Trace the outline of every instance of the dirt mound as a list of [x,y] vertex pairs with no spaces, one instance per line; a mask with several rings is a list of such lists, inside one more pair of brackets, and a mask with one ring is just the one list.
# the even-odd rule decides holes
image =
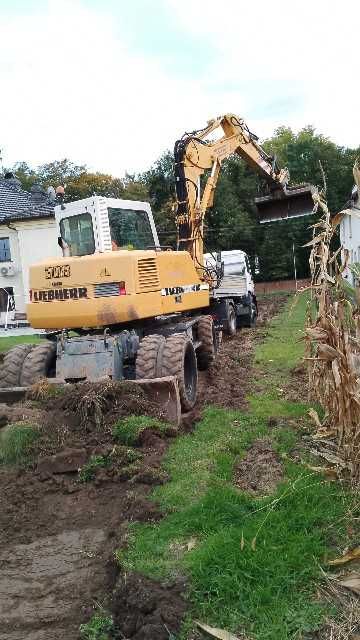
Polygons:
[[180,624],[186,609],[185,601],[183,596],[185,589],[185,582],[178,582],[164,585],[136,574],[123,574],[118,579],[112,597],[112,610],[116,627],[120,632],[121,636],[134,640],[167,640],[179,631]]
[[255,494],[263,495],[270,494],[275,490],[277,485],[281,480],[283,476],[283,471],[281,463],[277,455],[273,450],[271,439],[265,438],[255,441],[244,458],[237,463],[234,474],[234,482],[237,487],[245,491]]

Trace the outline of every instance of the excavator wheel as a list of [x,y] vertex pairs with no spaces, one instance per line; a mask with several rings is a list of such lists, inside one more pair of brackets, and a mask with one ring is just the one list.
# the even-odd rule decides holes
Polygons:
[[48,341],[33,348],[24,361],[20,377],[20,385],[25,387],[30,386],[42,379],[50,376],[53,372],[56,360],[56,344]]
[[197,330],[198,338],[201,342],[200,346],[197,350],[197,354],[198,370],[207,370],[214,360],[216,353],[216,338],[213,320],[212,316],[202,316],[197,324]]
[[150,379],[159,377],[161,374],[161,359],[162,353],[165,343],[165,336],[155,334],[153,335],[148,335],[141,340],[137,354],[136,361],[136,379]]
[[196,355],[193,343],[185,333],[179,333],[171,335],[167,338],[163,349],[162,358],[162,376],[176,376],[178,382],[181,406],[184,411],[189,411],[194,407],[197,397],[197,384],[198,380],[197,363]]
[[3,388],[18,387],[20,384],[20,380],[23,364],[26,358],[34,347],[32,344],[23,344],[15,347],[8,351],[4,358],[1,369],[1,376],[0,387]]

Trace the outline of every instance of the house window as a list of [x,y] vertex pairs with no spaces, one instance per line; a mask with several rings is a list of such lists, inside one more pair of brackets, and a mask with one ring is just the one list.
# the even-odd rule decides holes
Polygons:
[[0,238],[0,262],[6,262],[11,261],[10,245],[9,238]]

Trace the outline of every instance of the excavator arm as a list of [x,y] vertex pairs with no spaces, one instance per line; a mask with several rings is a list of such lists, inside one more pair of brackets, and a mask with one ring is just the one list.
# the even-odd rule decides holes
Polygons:
[[[251,132],[244,121],[233,114],[227,114],[209,122],[204,129],[186,134],[175,143],[174,153],[175,161],[175,177],[177,201],[176,219],[178,231],[178,248],[188,250],[201,277],[205,277],[203,262],[203,226],[206,212],[213,204],[214,195],[223,160],[236,153],[268,184],[268,195],[256,199],[261,219],[261,209],[266,210],[262,221],[267,221],[308,214],[314,209],[310,186],[306,186],[299,189],[288,188],[289,176],[288,170],[279,168],[275,159],[268,155],[258,143],[258,137]],[[217,141],[209,141],[208,137],[218,129],[222,130],[222,136]],[[211,171],[201,193],[200,178],[207,171]],[[296,206],[291,209],[291,204],[296,198]]]

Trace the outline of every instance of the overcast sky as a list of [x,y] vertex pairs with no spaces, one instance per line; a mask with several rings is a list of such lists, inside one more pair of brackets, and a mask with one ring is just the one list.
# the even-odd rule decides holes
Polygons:
[[310,124],[339,144],[356,147],[360,145],[359,0],[122,0],[0,0],[0,140],[5,166],[23,160],[34,166],[65,157],[90,168],[119,176],[148,168],[184,131],[202,127],[209,118],[228,112],[244,117],[252,130],[263,139],[281,124],[297,129]]

